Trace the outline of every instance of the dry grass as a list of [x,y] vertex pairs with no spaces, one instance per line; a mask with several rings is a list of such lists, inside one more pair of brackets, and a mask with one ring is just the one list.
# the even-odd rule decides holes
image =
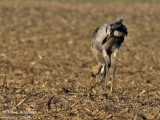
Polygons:
[[[0,76],[0,116],[2,119],[5,110],[22,111],[37,111],[36,115],[38,119],[44,120],[51,119],[97,119],[101,120],[106,119],[139,119],[160,119],[160,71],[160,54],[159,49],[160,44],[159,40],[160,36],[159,32],[160,30],[160,5],[150,5],[144,4],[134,5],[102,4],[85,3],[73,4],[66,3],[66,4],[51,2],[0,2]],[[128,27],[129,34],[122,46],[121,46],[118,57],[118,68],[117,70],[115,91],[112,95],[109,92],[110,83],[108,86],[106,95],[98,94],[99,95],[92,94],[89,98],[88,95],[90,71],[91,66],[95,65],[96,61],[90,49],[90,40],[93,30],[97,27],[105,23],[110,23],[116,20],[120,16],[125,16],[124,24]],[[99,91],[103,86],[98,86]],[[113,78],[110,75],[110,80]],[[112,73],[112,68],[110,72]]]

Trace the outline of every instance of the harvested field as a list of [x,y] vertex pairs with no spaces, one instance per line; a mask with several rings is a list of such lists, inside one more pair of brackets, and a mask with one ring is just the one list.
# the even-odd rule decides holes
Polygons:
[[[0,119],[11,119],[11,117],[17,117],[17,119],[22,119],[22,117],[32,117],[29,119],[48,120],[52,119],[95,120],[102,120],[107,119],[118,120],[131,119],[140,120],[151,119],[156,120],[160,119],[160,44],[160,4],[130,4],[126,5],[115,3],[110,4],[92,3],[73,3],[33,1],[27,2],[6,2],[0,1],[0,96]],[[89,81],[90,77],[90,71],[91,67],[97,64],[94,56],[90,48],[91,38],[93,30],[97,27],[107,23],[111,23],[121,16],[125,16],[124,23],[127,27],[129,33],[119,51],[116,76],[115,89],[114,93],[110,94],[110,88],[112,77],[112,66],[111,66],[106,95],[100,93],[104,84],[98,86],[98,95],[93,90],[91,96],[88,97],[90,85]],[[16,113],[17,111],[22,112],[28,111],[30,113]]]

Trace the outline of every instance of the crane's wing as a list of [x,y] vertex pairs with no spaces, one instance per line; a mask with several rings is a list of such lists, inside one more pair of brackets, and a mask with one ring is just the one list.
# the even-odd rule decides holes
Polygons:
[[100,42],[102,44],[104,39],[109,35],[106,30],[110,25],[108,24],[104,24],[104,25],[95,29],[93,33],[93,39],[96,41]]

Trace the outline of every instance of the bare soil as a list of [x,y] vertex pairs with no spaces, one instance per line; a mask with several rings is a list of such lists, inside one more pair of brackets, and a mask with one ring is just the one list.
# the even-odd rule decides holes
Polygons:
[[[160,5],[139,4],[135,5],[108,4],[82,3],[67,3],[45,2],[1,2],[0,3],[0,119],[5,119],[5,116],[18,116],[18,119],[22,119],[21,117],[29,115],[25,113],[21,114],[12,112],[21,111],[36,112],[35,114],[29,113],[33,119],[43,120],[58,119],[67,119],[102,120],[107,119],[118,120],[131,119],[140,120],[151,119],[156,120],[160,119],[160,44]],[[115,85],[113,93],[110,93],[110,89],[112,77],[112,68],[111,66],[106,95],[102,93],[103,83],[97,87],[97,95],[94,88],[90,94],[90,71],[91,67],[97,64],[94,56],[90,48],[90,43],[93,30],[97,27],[107,23],[111,23],[121,16],[125,16],[124,23],[127,27],[129,33],[119,51],[118,55],[118,59]]]

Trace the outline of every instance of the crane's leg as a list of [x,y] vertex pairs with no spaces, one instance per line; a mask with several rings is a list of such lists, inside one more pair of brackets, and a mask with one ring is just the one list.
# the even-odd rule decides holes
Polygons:
[[104,91],[106,92],[107,81],[108,73],[108,64],[106,59],[106,67],[105,80]]
[[113,92],[114,83],[115,79],[116,69],[117,68],[116,64],[117,60],[115,59],[117,59],[117,55],[118,49],[116,49],[114,53],[114,60],[113,73],[113,78],[111,88],[111,92]]
[[96,87],[96,92],[97,94],[98,82],[98,75],[100,72],[102,68],[102,66],[100,65],[96,65],[99,67],[97,68],[98,70],[96,74],[96,84],[95,89]]
[[108,66],[109,58],[110,58],[106,51],[104,49],[103,54],[106,64],[105,62],[106,71],[105,69],[106,73],[105,74],[105,78],[104,91],[106,92],[107,81],[108,73]]
[[96,91],[96,95],[97,93],[98,83],[97,85],[98,81],[98,76],[96,76],[96,85],[95,87]]
[[[103,73],[105,65],[106,63],[104,58],[105,58],[103,52],[98,50],[97,47],[93,47],[92,50],[95,56],[99,66],[100,65],[102,67],[100,68],[100,72]],[[98,82],[98,79],[96,78],[96,83]],[[99,85],[97,83],[95,87]],[[98,73],[100,73],[98,72]],[[98,74],[97,74],[98,75]],[[97,77],[98,77],[98,76]]]

